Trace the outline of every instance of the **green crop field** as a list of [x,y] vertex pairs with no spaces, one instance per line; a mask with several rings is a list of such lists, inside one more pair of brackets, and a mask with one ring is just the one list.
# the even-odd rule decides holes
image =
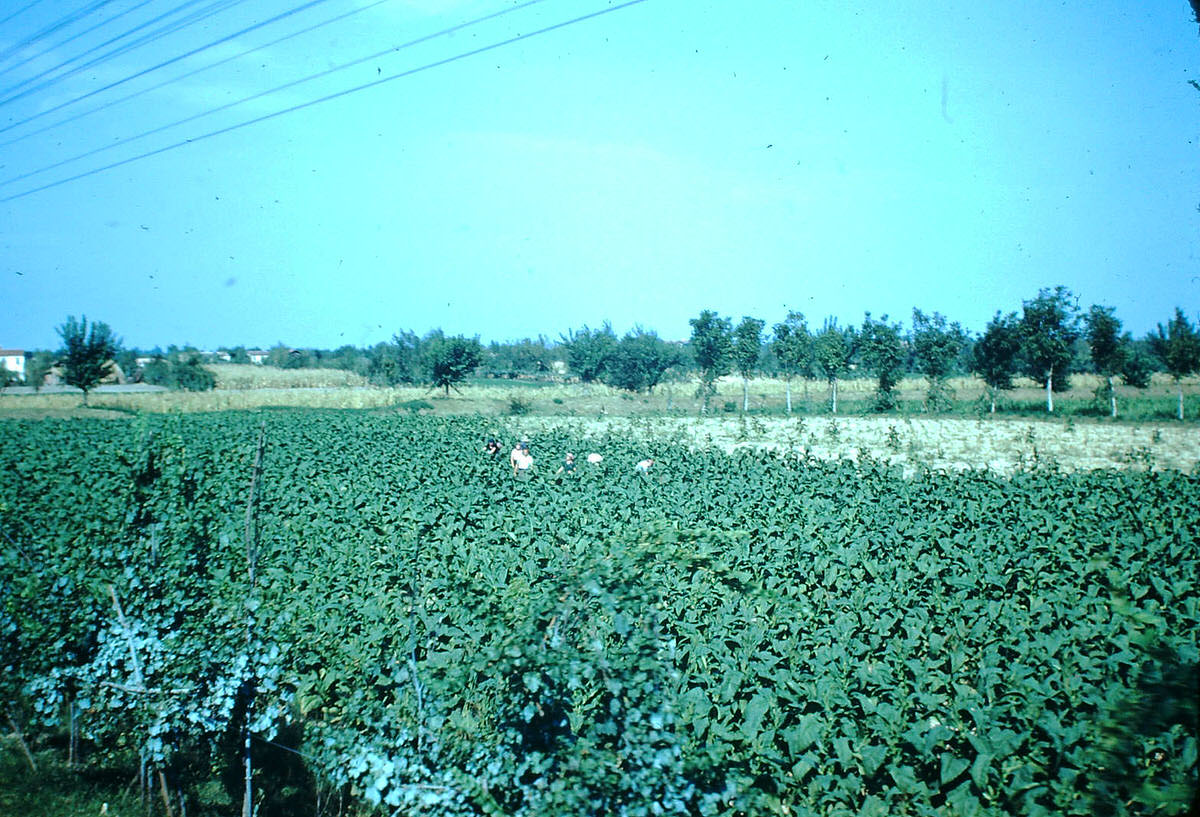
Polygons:
[[[1076,470],[1023,461],[1010,471],[904,468],[883,458],[823,459],[799,436],[799,449],[702,445],[680,433],[650,441],[612,426],[318,410],[279,410],[93,419],[0,420],[0,700],[6,705],[0,812],[26,815],[73,813],[207,815],[242,814],[249,744],[251,806],[257,815],[1184,815],[1197,790],[1197,667],[1200,662],[1200,475],[1170,469]],[[54,792],[74,773],[94,806],[55,806],[30,783],[52,763]],[[537,464],[532,477],[513,477],[506,449],[527,434]],[[568,450],[581,464],[568,476],[553,473]],[[506,445],[498,461],[482,452],[490,434]],[[645,474],[633,466],[650,452],[658,462]]]

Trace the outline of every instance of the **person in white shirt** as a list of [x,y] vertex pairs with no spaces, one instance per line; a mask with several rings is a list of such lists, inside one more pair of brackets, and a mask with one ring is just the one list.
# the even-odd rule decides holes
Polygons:
[[532,473],[533,459],[529,451],[529,447],[527,443],[521,443],[518,449],[515,449],[511,457],[513,466],[513,474],[515,478],[517,475],[528,476]]

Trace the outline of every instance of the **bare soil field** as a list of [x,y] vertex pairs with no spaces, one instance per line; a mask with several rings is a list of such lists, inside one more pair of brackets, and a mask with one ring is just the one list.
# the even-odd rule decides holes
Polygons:
[[1009,419],[1005,418],[962,419],[877,417],[761,418],[752,416],[747,418],[603,418],[586,420],[558,417],[531,418],[518,424],[535,440],[537,431],[550,428],[568,430],[580,436],[598,438],[610,435],[644,441],[647,456],[654,456],[657,442],[672,440],[699,446],[716,446],[730,452],[742,449],[766,449],[800,457],[857,461],[869,458],[902,467],[908,473],[923,468],[948,471],[983,470],[1004,474],[1039,465],[1053,465],[1068,471],[1103,468],[1194,470],[1200,462],[1200,429],[1192,425],[1151,424],[1125,425],[1078,421]]

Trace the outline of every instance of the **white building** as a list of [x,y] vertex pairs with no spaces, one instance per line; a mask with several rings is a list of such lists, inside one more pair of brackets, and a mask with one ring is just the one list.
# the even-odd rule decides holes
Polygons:
[[24,350],[0,349],[0,364],[5,369],[13,373],[23,381],[25,379],[26,367],[26,353]]

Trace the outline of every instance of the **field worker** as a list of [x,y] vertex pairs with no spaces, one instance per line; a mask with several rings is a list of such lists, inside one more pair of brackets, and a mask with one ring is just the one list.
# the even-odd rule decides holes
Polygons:
[[575,467],[575,455],[572,453],[566,453],[563,463],[555,474],[555,476],[562,474],[573,475]]
[[636,466],[637,471],[642,474],[648,474],[649,470],[654,464],[655,460],[651,458],[647,458],[638,462]]
[[528,443],[521,443],[513,458],[513,473],[514,477],[519,476],[527,477],[531,475],[533,464],[533,459],[529,451]]
[[520,455],[522,443],[518,441],[514,443],[513,449],[510,452],[510,465],[516,470],[516,463],[517,459]]
[[495,459],[501,454],[501,447],[497,440],[493,438],[489,438],[486,442],[485,451],[491,459]]

